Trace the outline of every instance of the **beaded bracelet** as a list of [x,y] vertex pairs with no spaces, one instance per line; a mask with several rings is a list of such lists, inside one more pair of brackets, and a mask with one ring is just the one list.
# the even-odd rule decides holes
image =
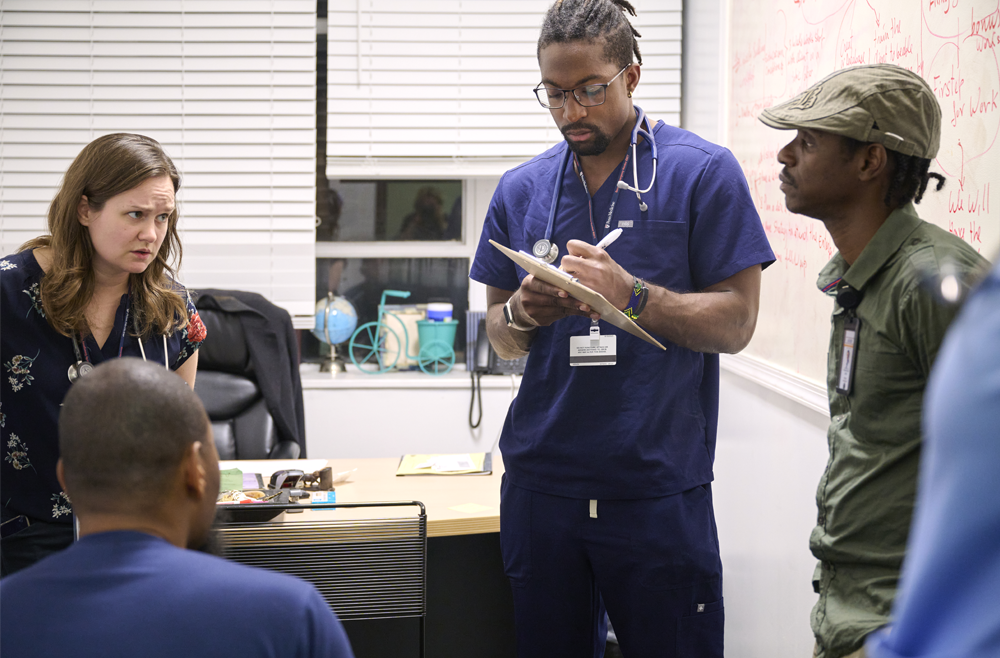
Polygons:
[[628,304],[623,312],[626,316],[635,321],[643,311],[647,301],[648,295],[648,286],[640,279],[633,275],[633,282],[632,295]]

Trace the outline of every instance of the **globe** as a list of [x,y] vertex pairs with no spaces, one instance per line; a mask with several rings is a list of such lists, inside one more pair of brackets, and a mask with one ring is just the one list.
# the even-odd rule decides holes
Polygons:
[[315,320],[314,328],[311,333],[322,342],[335,345],[349,340],[357,326],[358,320],[357,312],[351,303],[343,297],[331,295],[327,298],[319,300],[316,305]]

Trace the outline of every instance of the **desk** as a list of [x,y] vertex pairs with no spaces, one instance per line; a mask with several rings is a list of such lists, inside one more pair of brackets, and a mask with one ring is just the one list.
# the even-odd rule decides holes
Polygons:
[[[426,507],[428,544],[426,642],[426,655],[434,658],[475,656],[483,658],[515,656],[512,594],[503,570],[499,539],[499,492],[503,466],[499,455],[494,455],[493,475],[433,476],[394,476],[399,458],[333,459],[327,462],[335,473],[357,469],[348,482],[336,485],[337,502],[364,502],[414,500],[422,502]],[[413,632],[408,620],[376,620],[344,623],[358,658],[398,655],[398,639]],[[340,509],[332,511],[318,510],[304,514],[286,513],[278,518],[293,523],[309,516],[334,515],[338,518],[372,517],[371,510]],[[462,505],[471,505],[464,511],[452,509]]]
[[[332,459],[327,462],[335,473],[358,468],[348,482],[335,486],[338,503],[407,500],[421,501],[425,506],[427,514],[427,534],[429,538],[499,532],[499,494],[503,465],[500,456],[495,455],[493,475],[427,476],[414,476],[396,477],[395,473],[399,462],[399,458]],[[346,510],[330,512],[344,518]],[[285,521],[294,521],[295,515],[285,515]],[[463,505],[471,506],[462,511],[453,508]],[[326,513],[317,511],[316,516]],[[362,510],[352,510],[354,514]]]

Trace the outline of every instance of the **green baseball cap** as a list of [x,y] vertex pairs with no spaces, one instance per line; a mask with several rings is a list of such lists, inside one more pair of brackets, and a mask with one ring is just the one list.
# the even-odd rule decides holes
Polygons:
[[934,158],[939,150],[942,113],[938,102],[928,84],[917,74],[891,64],[853,66],[833,73],[792,99],[762,111],[758,118],[768,126],[780,129],[815,129],[865,142],[882,143],[887,149],[922,158]]

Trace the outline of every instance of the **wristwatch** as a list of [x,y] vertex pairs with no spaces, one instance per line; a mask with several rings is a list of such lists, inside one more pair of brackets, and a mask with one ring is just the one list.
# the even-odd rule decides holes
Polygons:
[[522,326],[516,323],[513,316],[513,312],[511,306],[511,298],[509,298],[503,307],[503,313],[507,326],[522,332],[528,332],[533,330],[537,327],[531,326]]

